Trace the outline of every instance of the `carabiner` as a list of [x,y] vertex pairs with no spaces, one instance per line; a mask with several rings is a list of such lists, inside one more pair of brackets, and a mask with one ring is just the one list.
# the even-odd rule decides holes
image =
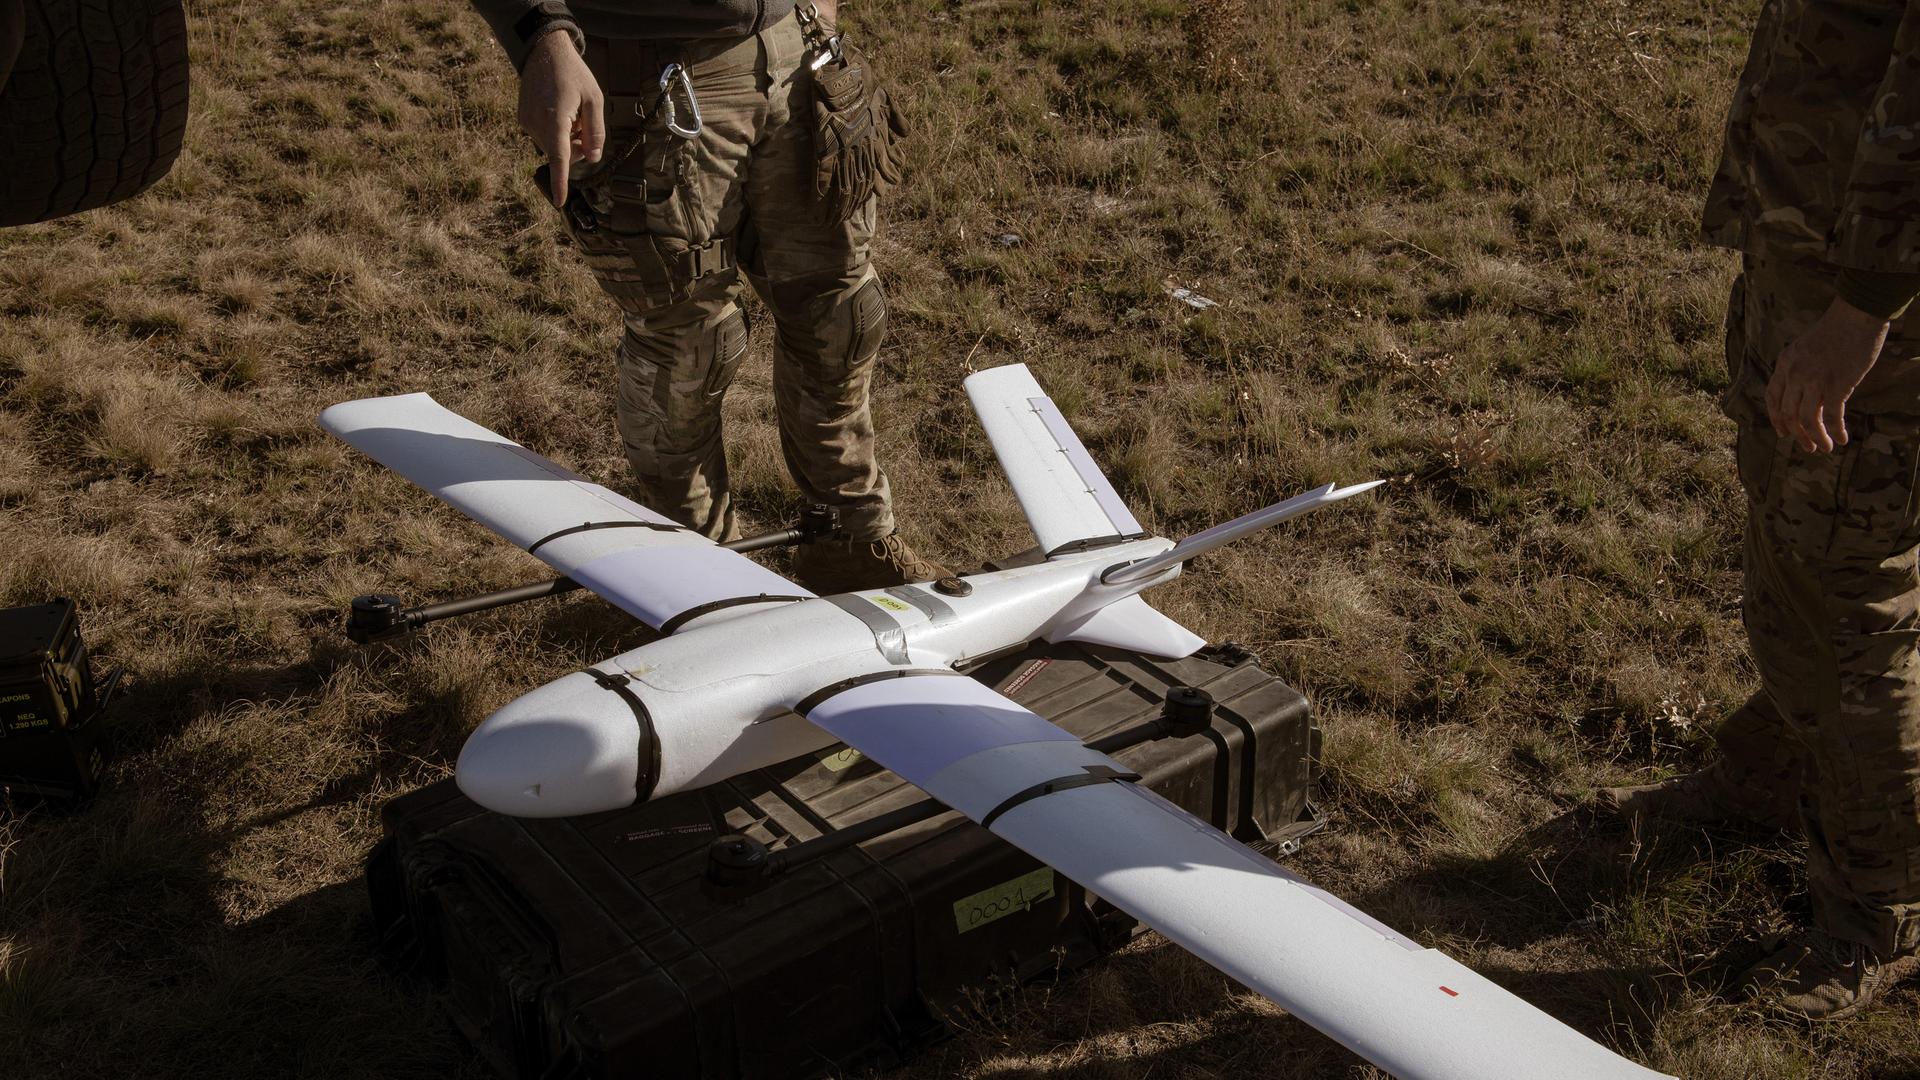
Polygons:
[[[689,140],[696,139],[704,128],[690,74],[683,64],[674,61],[663,68],[659,83],[665,110],[665,125],[668,131],[677,136]],[[673,88],[676,77],[692,119],[691,127],[679,126]]]

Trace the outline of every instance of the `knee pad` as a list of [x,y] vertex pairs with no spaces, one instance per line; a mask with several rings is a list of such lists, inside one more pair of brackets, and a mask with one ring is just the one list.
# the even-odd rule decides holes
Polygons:
[[870,276],[852,295],[846,305],[847,316],[851,321],[846,359],[850,368],[857,368],[869,362],[876,356],[885,333],[887,313],[884,295],[878,276]]
[[705,392],[716,401],[724,394],[745,355],[748,343],[749,327],[743,311],[739,306],[731,304],[719,319],[711,321],[703,330],[703,339],[699,344],[703,365],[706,369]]
[[650,444],[667,453],[700,445],[717,433],[720,403],[746,352],[749,328],[739,306],[731,304],[711,317],[669,328],[652,328],[630,321],[619,345],[619,409],[622,433],[629,443]]
[[815,378],[841,380],[866,368],[877,354],[885,332],[887,315],[884,294],[877,276],[868,271],[849,287],[841,274],[791,280],[773,285],[765,295],[777,319],[780,344],[789,361]]

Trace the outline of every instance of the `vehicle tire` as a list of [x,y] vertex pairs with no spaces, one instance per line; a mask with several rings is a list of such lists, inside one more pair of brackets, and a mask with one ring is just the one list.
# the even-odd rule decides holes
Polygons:
[[188,100],[188,45],[182,0],[24,0],[24,38],[10,76],[0,86],[0,226],[29,224],[113,203],[137,194],[164,176],[178,155],[185,129]]
[[4,90],[12,66],[19,52],[24,36],[25,14],[23,0],[0,0],[0,90]]

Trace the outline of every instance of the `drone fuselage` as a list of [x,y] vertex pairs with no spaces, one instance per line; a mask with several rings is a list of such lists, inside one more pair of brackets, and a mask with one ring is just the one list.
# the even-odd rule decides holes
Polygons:
[[703,614],[668,636],[541,687],[508,704],[483,722],[465,744],[456,771],[462,791],[492,810],[523,817],[565,816],[614,809],[647,798],[697,788],[826,747],[836,741],[794,710],[821,691],[894,672],[945,671],[1062,631],[1111,604],[1178,575],[1179,566],[1124,585],[1103,585],[1100,577],[1111,567],[1155,555],[1173,546],[1165,539],[1150,539],[1114,545],[1033,565],[967,577],[965,595],[944,594],[927,585],[868,590],[808,600],[749,602]]

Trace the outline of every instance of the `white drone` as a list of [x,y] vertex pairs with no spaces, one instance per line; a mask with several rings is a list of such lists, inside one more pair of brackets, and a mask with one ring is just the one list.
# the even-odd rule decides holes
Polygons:
[[1326,486],[1174,543],[1147,536],[1024,365],[977,372],[964,385],[1047,559],[1039,564],[923,584],[819,597],[732,551],[443,408],[424,393],[336,404],[321,416],[326,429],[662,633],[664,637],[528,693],[491,715],[468,739],[457,761],[457,785],[478,804],[509,816],[548,817],[590,814],[701,787],[840,743],[859,751],[1403,1080],[1655,1077],[1434,949],[1424,948],[1135,783],[1125,767],[955,667],[1035,640],[1088,642],[1169,657],[1191,654],[1204,640],[1147,605],[1138,593],[1174,579],[1191,557],[1377,485]]

